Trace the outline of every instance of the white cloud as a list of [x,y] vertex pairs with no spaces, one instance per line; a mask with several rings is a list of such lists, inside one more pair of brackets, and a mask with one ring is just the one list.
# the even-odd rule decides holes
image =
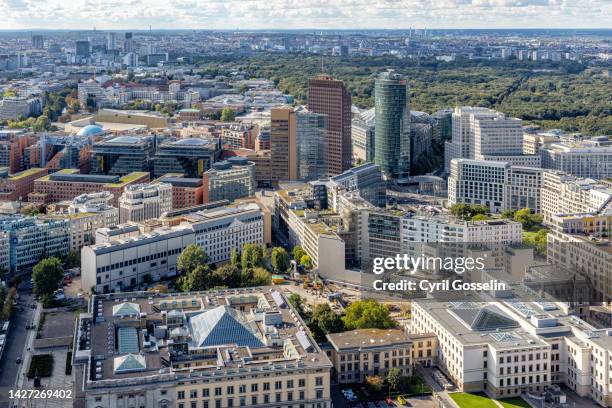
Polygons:
[[395,28],[421,27],[439,28],[532,27],[554,28],[581,27],[609,27],[611,16],[610,0],[356,0],[150,0],[146,1],[130,0],[48,0],[44,2],[37,0],[0,0],[0,28],[63,28],[86,29],[95,26],[99,29],[136,29],[149,27],[170,29],[193,28],[219,29],[240,27],[244,29],[271,28]]

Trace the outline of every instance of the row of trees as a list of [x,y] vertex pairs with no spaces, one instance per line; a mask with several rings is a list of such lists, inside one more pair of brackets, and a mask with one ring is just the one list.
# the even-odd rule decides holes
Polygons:
[[11,314],[12,314],[13,304],[15,300],[17,292],[14,286],[8,289],[4,286],[0,284],[0,320],[10,320]]
[[238,287],[269,285],[271,281],[271,275],[265,268],[265,249],[255,244],[245,244],[240,255],[236,250],[232,252],[230,263],[212,269],[208,263],[209,258],[202,248],[192,243],[179,256],[177,262],[177,269],[184,274],[177,281],[177,288],[182,291],[197,291],[223,287],[233,288]]

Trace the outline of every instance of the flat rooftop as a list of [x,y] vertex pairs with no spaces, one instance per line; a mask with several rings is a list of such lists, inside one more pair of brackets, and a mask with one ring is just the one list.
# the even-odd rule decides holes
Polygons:
[[334,333],[327,335],[328,341],[338,350],[348,350],[360,348],[360,349],[380,347],[399,346],[403,344],[407,345],[411,343],[410,339],[401,329],[360,329],[338,333]]
[[[219,377],[240,373],[273,372],[277,370],[316,368],[328,369],[332,366],[326,355],[313,340],[304,323],[281,292],[272,287],[229,289],[203,292],[162,294],[147,292],[124,293],[92,296],[89,307],[90,312],[80,316],[76,334],[77,354],[84,353],[91,355],[94,360],[85,360],[92,386],[100,385],[129,386],[129,383],[117,383],[113,380],[127,379],[155,383],[198,377]],[[118,366],[129,370],[124,373]]]

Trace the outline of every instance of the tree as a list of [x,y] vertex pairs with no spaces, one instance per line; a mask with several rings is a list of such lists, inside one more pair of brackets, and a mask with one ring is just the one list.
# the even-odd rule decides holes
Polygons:
[[488,220],[490,217],[484,214],[476,214],[470,219],[473,221],[481,221]]
[[501,213],[501,218],[508,219],[513,219],[516,211],[514,210],[506,210]]
[[533,227],[542,223],[542,216],[537,214],[533,214],[529,208],[522,208],[524,209],[517,210],[514,215],[514,220],[521,223],[523,227],[523,229],[528,230],[532,229]]
[[524,244],[534,247],[536,252],[542,256],[546,256],[547,246],[547,238],[548,230],[542,229],[535,233],[525,234],[523,240]]
[[179,291],[183,292],[187,292],[191,291],[192,285],[191,274],[186,274],[188,275],[183,275],[179,277],[176,281],[176,286]]
[[42,115],[37,118],[32,127],[34,132],[39,132],[43,131],[48,130],[51,128],[51,123],[48,117],[46,116]]
[[347,330],[372,328],[385,329],[391,328],[396,326],[396,322],[391,318],[389,308],[383,304],[381,304],[372,299],[365,300],[352,302],[346,309],[343,320]]
[[17,293],[17,289],[13,286],[6,295],[2,304],[0,304],[1,309],[0,312],[0,320],[10,320],[13,308],[13,304],[15,300]]
[[384,383],[384,379],[380,376],[375,375],[371,376],[366,376],[365,381],[366,385],[373,390],[378,391],[382,389]]
[[235,120],[235,113],[231,108],[227,107],[224,107],[221,113],[221,121],[226,122],[230,122]]
[[387,374],[386,380],[392,390],[397,390],[400,384],[401,384],[402,376],[402,372],[399,368],[395,367],[391,368]]
[[243,246],[241,257],[242,269],[245,270],[251,268],[259,267],[263,266],[265,257],[263,248],[256,244],[252,243],[248,243]]
[[304,268],[308,270],[312,268],[313,264],[312,263],[311,257],[308,255],[303,255],[300,259],[300,265]]
[[209,289],[211,286],[211,279],[212,281],[211,271],[209,266],[205,264],[200,264],[190,273],[191,291],[201,291]]
[[325,334],[334,333],[340,332],[344,330],[344,324],[341,317],[331,309],[331,307],[326,303],[320,304],[315,307],[311,318],[311,322],[317,325]]
[[304,305],[304,302],[302,298],[299,294],[295,293],[291,293],[288,298],[289,303],[293,306],[300,315],[303,315],[304,311],[303,309]]
[[252,271],[249,284],[248,286],[265,286],[271,284],[271,273],[264,268],[260,267],[255,267]]
[[235,266],[239,266],[240,264],[240,254],[236,248],[234,248],[233,250],[232,248],[230,263]]
[[284,272],[287,270],[289,262],[289,256],[287,252],[284,248],[280,247],[276,247],[272,249],[271,256],[271,262],[274,272]]
[[302,256],[307,255],[307,254],[303,249],[301,246],[296,245],[292,250],[292,253],[293,259],[300,263]]
[[452,205],[449,209],[452,215],[465,220],[469,220],[473,217],[479,214],[487,214],[489,211],[488,207],[483,205],[473,205],[461,203],[457,203]]
[[231,288],[235,288],[241,286],[242,280],[242,276],[240,268],[234,265],[227,264],[218,268],[212,272],[212,278],[210,287],[216,287],[223,286]]
[[57,257],[50,257],[42,260],[37,264],[34,267],[32,271],[32,278],[34,282],[34,291],[38,296],[47,295],[51,295],[58,289],[60,282],[64,275],[64,270],[62,266],[62,262]]
[[177,260],[177,269],[182,272],[188,274],[192,272],[197,266],[205,264],[208,262],[208,257],[204,251],[201,247],[195,244],[191,244],[182,251]]
[[80,266],[80,253],[74,250],[70,250],[66,257],[65,262],[66,269],[67,268],[73,268],[79,266]]

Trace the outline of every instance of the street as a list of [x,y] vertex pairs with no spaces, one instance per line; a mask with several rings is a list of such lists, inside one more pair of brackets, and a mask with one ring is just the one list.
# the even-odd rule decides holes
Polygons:
[[[16,363],[17,358],[25,359],[23,355],[24,347],[28,332],[25,327],[32,319],[35,311],[29,306],[34,302],[34,298],[28,290],[20,289],[19,294],[19,307],[23,308],[23,312],[15,309],[11,321],[11,328],[7,340],[6,350],[0,362],[0,408],[8,407],[10,402],[9,397],[9,390],[14,389],[17,375],[21,366]],[[25,364],[24,360],[21,364]]]

